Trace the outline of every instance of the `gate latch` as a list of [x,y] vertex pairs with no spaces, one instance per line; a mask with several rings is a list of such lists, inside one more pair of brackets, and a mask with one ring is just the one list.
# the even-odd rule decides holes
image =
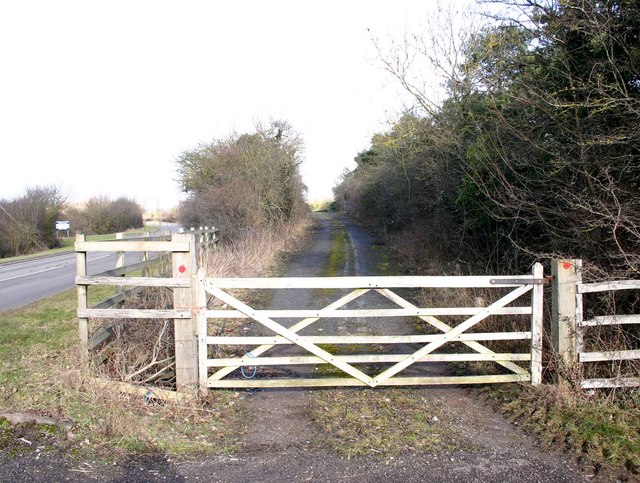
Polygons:
[[530,278],[526,279],[522,278],[508,278],[494,279],[490,279],[490,284],[495,285],[542,285],[550,283],[552,277],[546,277],[542,278]]

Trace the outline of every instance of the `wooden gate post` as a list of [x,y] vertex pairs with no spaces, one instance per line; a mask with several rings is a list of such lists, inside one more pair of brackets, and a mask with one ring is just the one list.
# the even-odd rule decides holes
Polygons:
[[578,260],[553,260],[552,267],[553,282],[552,287],[552,332],[553,346],[557,356],[567,369],[577,362],[576,349],[576,338],[577,282],[576,266],[580,264]]
[[[144,264],[142,268],[142,276],[144,277],[148,277],[149,275],[149,259],[150,261],[149,253],[148,251],[144,251],[143,253],[142,251],[141,261],[145,263]],[[150,237],[150,233],[145,231],[143,234],[143,238],[148,238]]]
[[[532,291],[531,339],[531,384],[536,386],[542,383],[542,360],[543,338],[543,309],[544,287],[542,284],[534,284]],[[532,270],[532,274],[535,279],[542,279],[544,275],[543,266],[539,263],[534,263]]]
[[[88,346],[89,334],[89,319],[84,317],[78,318],[79,326],[80,352],[80,357],[82,362],[85,363],[89,360],[88,356],[89,352]],[[77,276],[86,276],[87,272],[87,255],[85,251],[76,251],[76,270]],[[88,294],[87,285],[77,285],[77,308],[80,310],[88,308]],[[76,234],[76,242],[85,242],[85,235],[81,234]]]
[[[115,268],[121,268],[125,266],[125,252],[120,251],[115,254],[116,255]],[[124,233],[118,232],[116,235],[116,240],[122,240],[125,238]],[[116,286],[115,290],[116,294],[121,293],[125,290],[123,286]],[[124,307],[124,297],[123,300],[114,306],[120,308]],[[126,276],[126,274],[122,274],[122,278]]]
[[[178,391],[196,389],[198,385],[198,347],[196,318],[192,315],[191,319],[174,319],[175,360],[176,366],[176,383]],[[189,242],[189,252],[172,252],[172,273],[174,278],[182,278],[191,279],[197,272],[195,253],[195,235],[186,233],[172,234],[172,242]],[[193,306],[192,287],[174,288],[174,309],[192,311]]]

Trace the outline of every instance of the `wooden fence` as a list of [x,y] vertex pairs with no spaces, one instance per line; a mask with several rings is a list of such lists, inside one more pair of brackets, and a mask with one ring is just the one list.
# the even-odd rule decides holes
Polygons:
[[[554,277],[553,302],[553,334],[554,347],[561,360],[570,367],[579,364],[598,362],[633,360],[640,362],[640,349],[614,350],[592,352],[585,352],[583,342],[587,335],[587,331],[595,327],[608,327],[632,324],[640,324],[640,314],[632,314],[616,315],[612,314],[596,316],[584,321],[584,306],[583,295],[589,293],[614,292],[624,290],[640,290],[640,280],[619,280],[585,283],[582,279],[582,260],[563,260],[554,262],[552,269]],[[626,387],[640,387],[640,377],[626,377],[615,376],[605,378],[583,379],[580,382],[582,388]]]
[[[532,274],[515,276],[461,276],[439,277],[417,276],[389,277],[256,278],[234,279],[207,279],[200,273],[196,298],[198,307],[197,316],[199,329],[200,387],[234,388],[249,387],[358,386],[461,384],[529,381],[535,384],[541,383],[542,357],[542,316],[544,279],[541,265],[536,263]],[[322,319],[349,319],[362,317],[391,319],[399,317],[418,317],[440,334],[371,335],[301,335],[302,331]],[[305,308],[294,310],[256,310],[229,292],[234,289],[289,289],[346,290],[336,301],[320,309]],[[397,289],[480,288],[488,289],[505,288],[510,290],[486,307],[418,307],[397,293]],[[440,376],[426,375],[396,376],[409,368],[432,362],[455,362],[491,361],[507,369],[509,374],[489,374],[470,376]],[[245,378],[231,376],[241,367],[323,365],[332,367],[345,377]],[[209,335],[210,319],[223,320],[247,317],[272,332],[270,336],[243,336]],[[509,316],[526,315],[530,321],[528,330],[507,332],[468,332],[490,316]],[[327,351],[327,344],[334,345],[356,344],[361,347],[400,345],[405,352],[340,355]],[[531,340],[525,353],[495,353],[479,341],[518,340]],[[346,309],[342,307],[369,293],[373,293],[395,304],[393,309],[369,308]],[[258,346],[239,357],[209,358],[211,346]],[[282,345],[298,346],[305,354],[264,356],[265,352]],[[391,364],[371,376],[354,367],[359,364],[383,364]],[[468,352],[434,353],[440,347],[452,343],[462,343]],[[206,307],[208,293],[232,308],[211,310]],[[442,320],[442,316],[466,316],[466,320],[456,325],[450,325]],[[508,305],[531,292],[529,304],[522,306]],[[287,327],[274,319],[295,319],[299,321]],[[527,369],[516,362],[528,362]],[[209,369],[216,369],[210,376]]]
[[[174,321],[177,388],[317,386],[336,385],[360,386],[481,383],[519,381],[541,382],[543,285],[546,281],[540,264],[536,264],[531,274],[514,276],[450,277],[356,277],[207,279],[202,268],[202,250],[216,246],[216,230],[203,228],[169,236],[87,242],[81,234],[76,240],[78,309],[82,355],[87,359],[90,351],[113,336],[113,328],[108,325],[90,335],[88,322],[92,319],[170,319]],[[580,259],[552,261],[552,317],[551,332],[553,347],[560,360],[571,367],[594,362],[640,360],[638,348],[585,352],[582,341],[590,328],[640,323],[640,314],[606,314],[584,319],[583,294],[627,290],[640,290],[640,281],[630,280],[583,283]],[[353,319],[389,319],[399,317],[418,317],[439,334],[374,335],[308,334],[304,330],[320,320]],[[496,300],[480,307],[420,307],[398,293],[401,289],[460,288],[500,288],[510,289]],[[320,308],[304,307],[293,309],[256,309],[237,296],[237,289],[270,291],[307,289],[339,294],[338,299]],[[415,374],[420,365],[437,362],[479,362],[495,362],[509,373],[468,376],[440,376]],[[240,378],[237,371],[249,368],[290,367],[328,367],[341,377]],[[123,309],[122,301],[147,287],[167,287],[173,290],[173,309]],[[491,316],[524,316],[529,317],[530,327],[509,332],[475,332],[469,331]],[[210,332],[218,320],[248,319],[272,335],[245,335]],[[87,254],[93,252],[113,252],[117,254],[115,269],[87,276]],[[581,380],[582,388],[640,386],[640,377],[614,377]],[[148,252],[164,253],[171,264],[171,276],[149,277],[146,268],[152,259]],[[528,340],[529,351],[491,351],[486,341]],[[92,306],[88,306],[88,287],[110,285],[119,289],[114,295]],[[350,354],[330,353],[328,346],[343,347],[347,345],[367,348],[396,346],[399,350]],[[351,307],[350,302],[361,301],[368,292],[395,304],[394,308]],[[124,266],[124,254],[130,252],[144,253],[140,263]],[[465,351],[434,352],[453,343],[465,345]],[[385,368],[369,376],[357,367],[362,364]],[[224,304],[223,308],[208,308],[208,299],[216,298]],[[527,294],[531,297],[528,305],[509,305]],[[466,317],[460,324],[447,323],[443,317]],[[277,352],[284,347],[299,349],[303,354]],[[220,347],[235,348],[229,355],[214,352]],[[143,270],[143,276],[129,276],[134,270]],[[292,325],[282,323],[279,319],[296,319]]]
[[[192,317],[192,278],[197,272],[196,258],[217,243],[216,228],[205,228],[171,235],[125,238],[120,236],[114,241],[86,241],[84,235],[77,235],[75,246],[77,257],[77,284],[80,346],[82,357],[88,361],[91,350],[114,336],[113,325],[107,325],[90,335],[89,319],[153,319],[158,318],[173,319],[176,350],[176,376],[181,385],[193,385],[197,383],[197,343],[195,327]],[[121,304],[129,297],[142,291],[146,287],[166,287],[173,290],[174,309],[124,309]],[[87,254],[94,252],[114,252],[116,256],[116,267],[105,272],[87,275]],[[89,286],[116,286],[116,294],[89,307],[88,291]],[[171,264],[172,277],[148,277],[149,263],[157,263],[163,260]],[[131,252],[142,253],[142,261],[128,266],[124,264],[125,254]],[[142,271],[142,276],[134,277],[126,275],[136,271]]]

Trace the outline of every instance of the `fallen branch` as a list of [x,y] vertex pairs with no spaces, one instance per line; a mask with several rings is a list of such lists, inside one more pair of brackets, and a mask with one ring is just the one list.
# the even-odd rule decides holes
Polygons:
[[74,423],[71,421],[60,420],[53,418],[25,412],[0,412],[0,418],[4,418],[13,424],[39,424],[52,425],[67,428],[73,427]]
[[130,395],[146,397],[148,392],[149,391],[152,398],[171,402],[190,402],[195,400],[196,398],[195,394],[183,392],[172,391],[153,387],[134,385],[129,383],[94,377],[89,380],[100,388],[110,388],[117,389],[119,392]]

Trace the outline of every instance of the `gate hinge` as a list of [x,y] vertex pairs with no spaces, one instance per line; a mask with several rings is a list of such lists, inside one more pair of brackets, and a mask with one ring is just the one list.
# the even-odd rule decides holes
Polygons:
[[550,283],[553,277],[552,276],[548,276],[543,278],[527,278],[529,279],[519,278],[491,279],[489,284],[496,285],[544,285]]

